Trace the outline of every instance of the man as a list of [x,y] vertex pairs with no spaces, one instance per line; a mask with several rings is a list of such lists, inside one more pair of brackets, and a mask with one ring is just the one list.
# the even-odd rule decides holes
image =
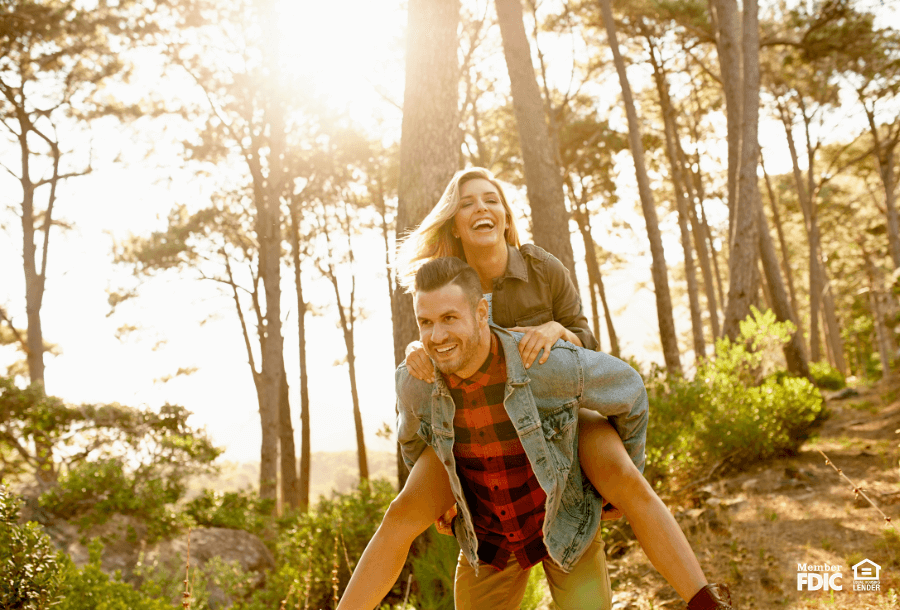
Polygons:
[[[648,401],[640,376],[622,360],[558,341],[545,364],[525,370],[516,345],[521,335],[488,324],[488,304],[482,296],[478,274],[458,258],[442,258],[426,263],[416,275],[415,306],[421,341],[439,373],[432,385],[410,376],[403,364],[397,370],[398,432],[404,458],[411,471],[407,484],[391,505],[357,567],[337,610],[371,610],[391,588],[400,572],[411,541],[456,502],[460,511],[453,527],[461,550],[454,591],[457,609],[515,610],[520,605],[530,568],[542,561],[555,602],[564,610],[609,609],[611,596],[602,542],[597,538],[602,499],[584,476],[578,460],[576,426],[579,407],[608,416],[636,467],[643,469]],[[689,609],[730,608],[715,585],[706,585],[692,598]]]

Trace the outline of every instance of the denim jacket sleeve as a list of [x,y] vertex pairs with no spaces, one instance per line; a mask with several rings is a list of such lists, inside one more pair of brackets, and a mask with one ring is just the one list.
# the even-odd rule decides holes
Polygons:
[[648,421],[648,397],[640,374],[622,360],[601,352],[578,350],[584,362],[584,387],[580,406],[597,412],[607,417],[610,424],[615,428],[622,440],[626,450],[638,469],[643,472],[645,464],[646,436]]
[[403,459],[407,467],[411,469],[427,445],[426,441],[419,435],[421,421],[415,404],[426,398],[430,398],[430,392],[423,392],[420,385],[429,385],[412,377],[406,368],[405,363],[401,363],[395,374],[395,383],[397,398],[396,406],[398,439]]

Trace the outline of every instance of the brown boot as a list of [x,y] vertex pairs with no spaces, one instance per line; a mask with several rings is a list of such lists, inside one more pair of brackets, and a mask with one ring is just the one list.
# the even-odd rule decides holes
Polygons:
[[730,591],[726,585],[713,583],[705,586],[691,599],[687,606],[687,610],[732,610]]

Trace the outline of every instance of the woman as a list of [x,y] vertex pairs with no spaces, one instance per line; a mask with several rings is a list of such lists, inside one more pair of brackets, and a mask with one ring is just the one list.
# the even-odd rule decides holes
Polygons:
[[[561,339],[589,349],[596,349],[597,345],[582,310],[579,297],[563,265],[539,247],[529,244],[521,246],[511,212],[500,184],[488,170],[471,168],[455,174],[437,205],[401,245],[397,263],[401,283],[409,287],[416,271],[424,262],[442,256],[456,256],[468,262],[479,274],[484,294],[491,306],[492,322],[524,334],[519,348],[525,368],[545,362],[554,343]],[[696,558],[676,521],[630,460],[617,433],[602,417],[582,410],[579,416],[579,453],[583,470],[602,497],[624,512],[649,559],[683,599],[688,601],[706,589],[707,581]],[[406,365],[412,375],[432,383],[435,369],[421,346],[415,341],[407,351]],[[637,478],[640,491],[633,494]],[[611,518],[622,515],[615,508]]]

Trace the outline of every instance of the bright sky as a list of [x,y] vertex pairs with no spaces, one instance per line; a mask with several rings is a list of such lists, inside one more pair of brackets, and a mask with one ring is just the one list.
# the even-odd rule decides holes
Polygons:
[[[206,202],[213,187],[193,177],[158,124],[142,120],[135,129],[154,129],[154,137],[139,136],[108,123],[98,126],[93,135],[94,174],[65,183],[59,194],[56,215],[73,223],[73,230],[52,233],[47,287],[42,314],[45,339],[61,346],[62,356],[45,356],[47,391],[71,402],[119,402],[127,405],[157,407],[165,402],[182,404],[195,413],[192,424],[205,427],[231,460],[258,460],[260,437],[256,397],[232,300],[214,285],[172,275],[145,283],[138,298],[108,318],[107,289],[128,283],[128,271],[112,265],[112,241],[162,228],[168,211],[176,201]],[[297,58],[298,78],[308,79],[311,90],[326,92],[333,106],[347,110],[359,124],[379,122],[393,141],[399,139],[401,112],[384,98],[400,103],[403,89],[402,34],[407,18],[399,0],[337,0],[318,2],[283,0],[284,49]],[[394,402],[391,324],[383,265],[383,244],[377,235],[357,240],[359,305],[369,313],[357,327],[358,372],[367,449],[393,452],[395,444],[373,435],[387,421],[393,428]],[[319,280],[307,285],[307,299],[324,313],[307,319],[313,452],[356,449],[346,365],[334,365],[345,356],[330,286]],[[623,352],[644,361],[659,359],[655,304],[651,291],[635,289],[635,282],[649,282],[649,256],[631,256],[631,267],[604,278]],[[20,327],[25,325],[20,226],[8,212],[0,218],[0,300]],[[297,423],[298,361],[296,338],[296,300],[290,272],[284,272],[285,355]],[[615,212],[635,228],[638,240],[646,240],[643,220],[634,210],[634,172],[626,152],[617,168],[624,201]],[[760,127],[764,145],[782,156],[765,161],[770,172],[785,167],[783,136],[772,123]],[[594,221],[596,239],[610,250],[628,254],[647,247],[627,238],[604,237],[604,217]],[[0,178],[0,205],[13,205],[20,193],[8,176]],[[675,230],[668,230],[666,254],[671,265],[681,258]],[[168,158],[165,168],[142,161],[143,150],[153,147],[155,160]],[[141,329],[118,341],[115,330],[126,323]],[[182,367],[197,367],[197,373],[161,382]],[[18,358],[10,347],[0,351],[0,366]],[[524,217],[524,192],[516,192],[511,199]],[[686,310],[675,319],[680,333],[688,332]],[[578,239],[574,240],[577,257],[584,256]],[[127,163],[111,162],[120,151]],[[14,167],[14,157],[4,156],[2,161]],[[609,349],[604,327],[601,345]],[[713,157],[724,158],[724,151],[711,151]]]

